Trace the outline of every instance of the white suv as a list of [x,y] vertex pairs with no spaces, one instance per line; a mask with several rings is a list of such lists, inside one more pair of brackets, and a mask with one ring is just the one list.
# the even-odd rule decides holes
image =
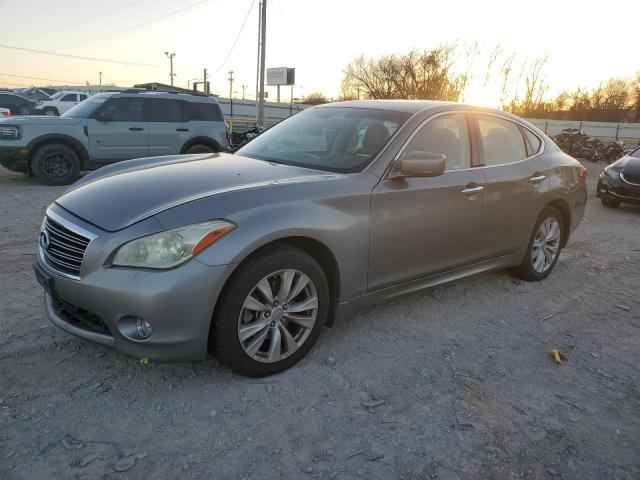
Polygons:
[[51,96],[50,100],[36,103],[35,112],[37,114],[43,114],[47,116],[57,116],[61,115],[88,97],[89,94],[75,91],[60,91]]

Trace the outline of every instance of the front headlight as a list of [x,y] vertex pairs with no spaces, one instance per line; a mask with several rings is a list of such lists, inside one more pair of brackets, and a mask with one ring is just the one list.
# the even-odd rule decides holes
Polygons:
[[0,139],[11,140],[16,140],[22,138],[22,130],[21,126],[15,125],[0,125]]
[[223,220],[213,220],[174,229],[140,238],[129,242],[118,248],[110,265],[117,266],[160,269],[168,269],[181,264],[198,255],[199,253],[236,227],[233,223]]

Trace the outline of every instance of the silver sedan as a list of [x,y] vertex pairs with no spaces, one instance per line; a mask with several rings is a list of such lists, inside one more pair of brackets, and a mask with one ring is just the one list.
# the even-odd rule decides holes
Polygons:
[[166,360],[201,360],[209,349],[234,370],[249,376],[267,376],[292,366],[306,355],[323,328],[354,314],[366,304],[489,270],[508,268],[518,279],[540,281],[551,273],[569,236],[581,221],[586,200],[586,171],[577,161],[561,152],[544,133],[520,118],[502,112],[451,103],[408,101],[340,102],[306,110],[263,133],[234,154],[212,154],[147,158],[114,164],[87,175],[46,209],[34,271],[45,292],[45,311],[53,323],[71,333],[135,356]]

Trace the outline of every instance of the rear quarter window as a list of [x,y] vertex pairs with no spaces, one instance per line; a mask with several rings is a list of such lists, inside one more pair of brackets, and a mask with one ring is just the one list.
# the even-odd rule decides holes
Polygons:
[[222,121],[222,114],[219,105],[215,103],[195,102],[184,102],[185,109],[190,120],[205,121]]

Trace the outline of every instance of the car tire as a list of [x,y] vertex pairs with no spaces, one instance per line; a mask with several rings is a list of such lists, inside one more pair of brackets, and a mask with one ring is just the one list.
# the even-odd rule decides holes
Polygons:
[[43,110],[43,114],[46,116],[58,116],[59,114],[59,113],[57,109],[53,107],[48,107]]
[[47,185],[52,186],[58,186],[71,184],[78,179],[81,168],[80,159],[74,150],[64,144],[53,143],[42,146],[38,149],[33,156],[31,166],[32,171],[37,178]]
[[185,154],[195,154],[214,153],[214,149],[207,145],[201,144],[197,144],[199,145],[194,145],[190,147],[186,150]]
[[621,202],[617,200],[614,200],[602,198],[601,201],[602,205],[607,208],[618,208],[621,204]]
[[[527,281],[539,281],[545,279],[553,270],[558,260],[566,236],[564,219],[560,211],[556,208],[552,206],[546,206],[536,221],[526,252],[525,256],[521,264],[510,269],[511,274],[520,279]],[[549,226],[549,230],[545,233],[545,226]],[[555,232],[552,237],[552,232]]]
[[[257,253],[247,259],[232,275],[227,284],[215,310],[209,343],[219,361],[240,374],[251,377],[263,377],[286,370],[302,359],[313,346],[325,324],[329,309],[329,290],[325,273],[315,260],[300,249],[286,245],[281,245]],[[291,287],[287,292],[281,286],[287,284]],[[316,307],[302,310],[306,306]],[[303,284],[303,289],[296,293]],[[257,299],[259,304],[253,302]]]

